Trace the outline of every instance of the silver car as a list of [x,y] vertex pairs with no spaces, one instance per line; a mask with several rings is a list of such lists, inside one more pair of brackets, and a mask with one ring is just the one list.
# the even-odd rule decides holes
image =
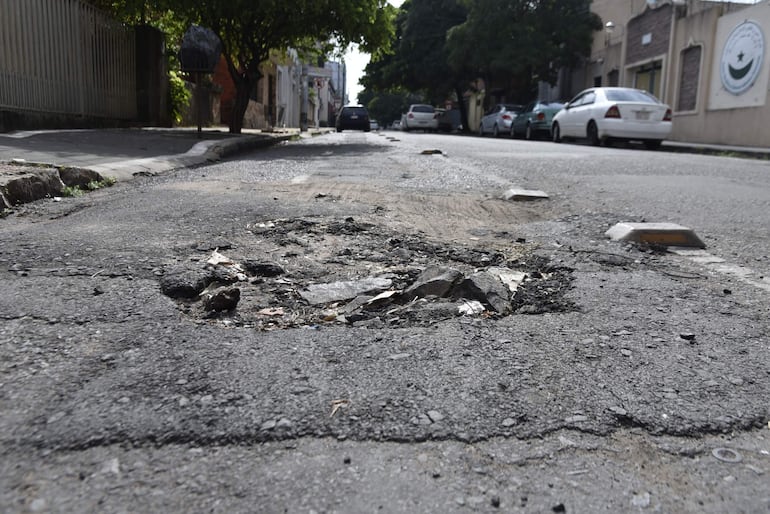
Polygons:
[[496,104],[482,117],[478,131],[481,136],[490,133],[497,137],[501,134],[509,134],[511,130],[511,124],[518,114],[522,112],[523,106],[515,104]]

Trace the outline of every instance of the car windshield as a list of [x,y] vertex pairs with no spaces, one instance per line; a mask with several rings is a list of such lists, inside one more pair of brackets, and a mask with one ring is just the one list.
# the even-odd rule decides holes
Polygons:
[[660,103],[655,97],[648,93],[640,90],[626,89],[611,89],[605,91],[606,96],[609,101],[629,102]]
[[412,112],[429,113],[434,113],[434,110],[435,111],[433,107],[429,105],[416,105],[412,107]]
[[555,102],[540,102],[540,104],[534,108],[555,108],[559,109],[563,107],[564,105],[563,103]]
[[506,111],[521,112],[523,108],[521,105],[507,104],[505,104],[504,107]]

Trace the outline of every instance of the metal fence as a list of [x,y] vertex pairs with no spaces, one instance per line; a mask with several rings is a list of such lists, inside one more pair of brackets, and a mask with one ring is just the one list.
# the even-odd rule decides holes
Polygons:
[[0,108],[72,115],[121,119],[134,119],[137,111],[135,30],[110,20],[100,11],[77,0],[0,0]]

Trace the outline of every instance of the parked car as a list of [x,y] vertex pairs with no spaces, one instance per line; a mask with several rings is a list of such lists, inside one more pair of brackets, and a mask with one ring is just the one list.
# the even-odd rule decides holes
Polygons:
[[438,116],[438,130],[442,132],[452,132],[462,130],[461,115],[459,109],[451,109],[447,110],[443,109],[436,109]]
[[336,131],[341,132],[344,130],[362,130],[366,132],[371,131],[369,114],[366,108],[362,106],[344,106],[337,117],[336,124]]
[[559,102],[533,101],[526,105],[523,110],[514,120],[511,126],[511,137],[523,137],[529,140],[534,139],[541,136],[546,137],[550,136],[551,123],[555,114],[561,110],[564,104]]
[[503,133],[506,134],[511,134],[511,126],[513,121],[523,110],[523,106],[515,104],[497,104],[490,109],[482,118],[479,126],[478,133],[482,136],[487,133],[491,133],[496,137]]
[[411,104],[407,112],[402,115],[401,124],[401,129],[405,131],[416,130],[434,131],[438,129],[438,114],[433,106],[425,104]]
[[609,140],[642,141],[647,148],[655,149],[670,135],[672,128],[672,112],[668,105],[664,104],[651,94],[643,90],[615,87],[598,87],[585,90],[572,99],[554,118],[552,129],[552,140],[556,142],[569,138],[587,138],[592,145],[599,145]]

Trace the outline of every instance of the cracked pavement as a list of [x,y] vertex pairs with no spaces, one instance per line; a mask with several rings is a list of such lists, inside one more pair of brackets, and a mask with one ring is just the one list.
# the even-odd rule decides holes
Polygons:
[[[645,209],[604,194],[600,206],[592,184],[558,174],[565,167],[577,175],[590,172],[593,148],[571,145],[546,158],[551,143],[450,139],[458,145],[484,144],[487,156],[419,155],[419,149],[440,147],[442,136],[403,135],[397,142],[373,134],[330,134],[220,163],[131,181],[78,198],[28,204],[0,222],[3,244],[0,254],[0,436],[2,443],[0,508],[9,512],[39,511],[354,512],[611,512],[641,510],[665,512],[756,512],[770,507],[766,484],[770,466],[768,326],[767,293],[683,257],[605,240],[604,231],[620,217],[642,217]],[[375,324],[351,325],[325,320],[298,299],[281,305],[276,288],[292,292],[310,283],[371,276],[395,262],[417,268],[483,252],[517,263],[538,261],[569,272],[541,290],[523,290],[518,302],[533,306],[549,287],[567,309],[518,311],[506,317],[425,315],[420,322],[391,323],[384,312]],[[202,317],[161,292],[160,279],[171,266],[196,266],[224,242],[229,257],[275,263],[289,270],[290,283],[272,284],[267,278],[233,313]],[[253,230],[256,225],[282,220],[313,220],[330,227],[350,218],[368,228],[348,234]],[[547,203],[511,203],[495,197],[511,182],[526,182],[534,169],[544,176],[536,181],[556,193]],[[628,171],[684,159],[662,153],[600,149]],[[279,331],[254,326],[256,310],[279,305],[294,319]],[[506,168],[502,145],[514,145],[524,154],[512,170]],[[765,247],[759,242],[743,255],[761,270]],[[767,185],[766,164],[755,162],[747,179]],[[698,165],[732,166],[734,160],[698,156]],[[398,252],[384,243],[401,232],[408,253]]]

